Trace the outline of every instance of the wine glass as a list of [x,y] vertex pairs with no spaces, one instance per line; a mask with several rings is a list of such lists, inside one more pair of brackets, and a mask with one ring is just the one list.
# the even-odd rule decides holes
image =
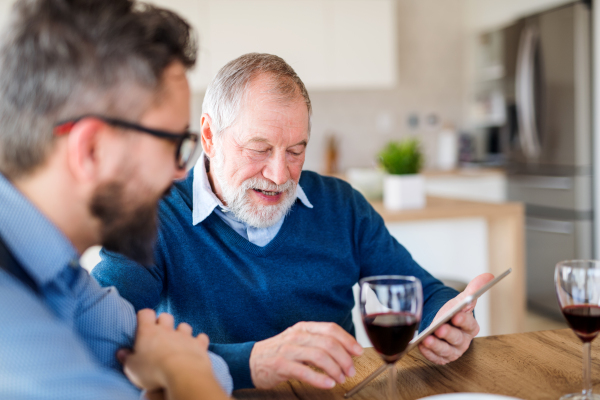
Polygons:
[[388,387],[390,400],[394,398],[396,393],[395,382],[396,381],[394,364],[412,339],[421,319],[423,299],[422,288],[420,280],[411,276],[387,275],[389,276],[374,276],[361,279],[359,283],[360,289],[360,309],[363,322],[366,332],[374,348],[388,365],[389,373]]
[[574,393],[563,396],[560,400],[583,400],[600,399],[600,395],[592,394],[591,375],[591,343],[596,337],[600,331],[600,261],[592,260],[567,260],[557,264],[555,270],[555,285],[559,303],[563,314],[568,324],[583,343],[583,379],[584,385],[582,393]]

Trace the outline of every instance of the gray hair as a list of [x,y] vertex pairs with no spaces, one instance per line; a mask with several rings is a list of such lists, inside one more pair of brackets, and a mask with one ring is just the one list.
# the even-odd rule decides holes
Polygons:
[[234,125],[253,79],[260,75],[268,77],[271,84],[270,92],[283,101],[289,101],[301,95],[307,106],[309,118],[308,132],[310,135],[310,117],[312,113],[312,108],[310,98],[303,82],[292,68],[281,58],[275,55],[260,53],[250,53],[241,56],[231,61],[221,68],[207,89],[203,102],[202,111],[211,117],[213,134],[217,137],[226,129]]
[[130,0],[19,0],[13,7],[6,29],[0,36],[0,172],[12,179],[31,172],[45,161],[55,142],[54,128],[58,122],[89,114],[99,114],[136,121],[151,103],[159,100],[162,75],[167,66],[174,61],[178,61],[188,68],[195,64],[197,50],[196,41],[189,24],[172,12]]

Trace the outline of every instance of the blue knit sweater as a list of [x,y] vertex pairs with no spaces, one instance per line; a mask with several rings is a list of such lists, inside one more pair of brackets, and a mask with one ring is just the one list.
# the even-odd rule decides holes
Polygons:
[[91,273],[102,286],[115,286],[123,297],[130,301],[136,309],[151,308],[173,314],[177,323],[185,321],[194,328],[194,335],[204,331],[210,338],[212,351],[222,356],[228,363],[236,389],[252,387],[249,365],[249,355],[255,342],[274,336],[299,321],[333,321],[354,335],[351,313],[354,303],[352,287],[360,278],[374,275],[397,274],[417,276],[423,283],[424,301],[421,329],[427,327],[441,306],[458,293],[444,286],[418,265],[406,250],[389,234],[382,219],[362,196],[343,181],[304,171],[299,182],[315,208],[309,209],[297,200],[276,237],[265,247],[255,246],[235,232],[214,213],[195,227],[192,223],[192,174],[185,180],[177,183],[169,196],[161,202],[159,211],[160,225],[154,265],[143,267],[113,253],[101,251],[102,260]]

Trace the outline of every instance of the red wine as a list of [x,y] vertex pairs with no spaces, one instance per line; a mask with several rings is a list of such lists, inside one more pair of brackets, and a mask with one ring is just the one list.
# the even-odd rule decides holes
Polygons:
[[598,334],[600,330],[600,306],[584,305],[571,305],[562,309],[563,314],[570,326],[583,342],[591,342]]
[[405,350],[408,344],[413,337],[419,321],[415,315],[408,313],[383,313],[381,314],[371,314],[364,317],[363,320],[366,332],[375,349],[383,356],[384,361],[391,363],[395,362],[401,352]]

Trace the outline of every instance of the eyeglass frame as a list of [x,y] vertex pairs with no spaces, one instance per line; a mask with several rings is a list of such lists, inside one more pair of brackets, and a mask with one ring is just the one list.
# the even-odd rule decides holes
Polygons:
[[[113,126],[132,130],[148,134],[152,136],[168,140],[176,143],[175,161],[178,169],[182,170],[187,169],[197,160],[197,150],[200,146],[200,134],[187,130],[181,133],[176,133],[149,128],[127,121],[95,114],[87,114],[76,118],[61,121],[54,125],[54,134],[58,136],[69,133],[76,123],[86,118],[94,118]],[[194,149],[190,152],[190,156],[182,166],[179,158],[183,144],[186,139],[192,139],[195,144]]]

